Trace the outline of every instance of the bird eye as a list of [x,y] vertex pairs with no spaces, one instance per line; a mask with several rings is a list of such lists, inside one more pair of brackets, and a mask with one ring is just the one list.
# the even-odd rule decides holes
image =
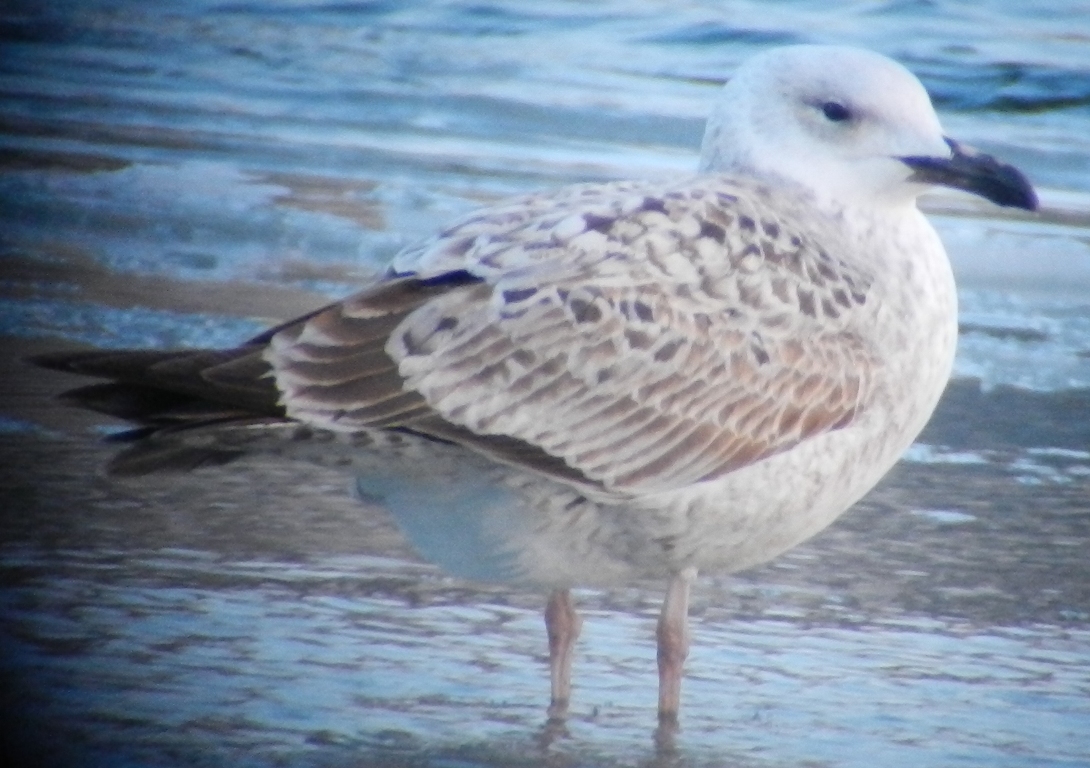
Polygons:
[[838,102],[830,101],[822,104],[821,109],[825,117],[832,122],[843,122],[851,119],[851,111],[845,106]]

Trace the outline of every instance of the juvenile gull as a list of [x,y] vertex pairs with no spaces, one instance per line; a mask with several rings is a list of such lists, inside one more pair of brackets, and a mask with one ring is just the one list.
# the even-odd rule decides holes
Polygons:
[[100,352],[39,358],[41,364],[115,379],[76,391],[76,402],[143,423],[138,441],[113,463],[120,473],[198,464],[232,455],[228,435],[296,423],[353,434],[360,493],[383,501],[421,553],[458,575],[536,584],[552,591],[546,612],[551,664],[553,714],[562,714],[569,700],[572,648],[581,626],[568,590],[575,585],[609,585],[652,575],[669,581],[658,629],[659,715],[668,722],[678,712],[682,666],[688,650],[687,601],[697,571],[733,572],[770,559],[823,529],[880,480],[925,425],[950,375],[957,333],[955,286],[944,248],[915,203],[932,184],[964,189],[1003,205],[1035,209],[1034,191],[1018,171],[945,138],[922,84],[903,67],[875,53],[840,47],[800,46],[770,50],[745,62],[723,90],[705,133],[699,175],[666,183],[634,181],[581,185],[519,198],[472,213],[430,240],[398,255],[384,277],[352,296],[226,351]]

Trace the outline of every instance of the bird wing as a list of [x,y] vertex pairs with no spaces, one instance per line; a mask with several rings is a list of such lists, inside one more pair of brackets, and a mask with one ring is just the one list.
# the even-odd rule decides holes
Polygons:
[[402,426],[466,445],[509,462],[620,494],[666,491],[723,475],[857,420],[874,394],[874,372],[882,362],[868,329],[875,309],[867,267],[839,259],[836,224],[806,211],[805,200],[773,196],[762,186],[721,177],[702,177],[668,187],[636,182],[577,186],[552,194],[523,198],[466,217],[429,242],[396,258],[390,278],[311,317],[276,332],[266,352],[289,416],[321,426],[351,430],[375,426]]

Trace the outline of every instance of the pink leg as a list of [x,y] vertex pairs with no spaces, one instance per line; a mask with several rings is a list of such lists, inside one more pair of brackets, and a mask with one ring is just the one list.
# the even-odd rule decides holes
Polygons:
[[571,674],[574,646],[582,627],[582,619],[576,612],[569,589],[559,589],[552,592],[549,598],[545,613],[545,620],[549,644],[551,687],[550,717],[561,718],[566,714],[571,692]]
[[680,704],[680,692],[684,663],[689,651],[690,635],[688,625],[688,602],[691,583],[696,578],[697,572],[695,568],[686,568],[673,576],[669,584],[657,627],[659,682],[659,697],[658,712],[660,721],[676,721]]

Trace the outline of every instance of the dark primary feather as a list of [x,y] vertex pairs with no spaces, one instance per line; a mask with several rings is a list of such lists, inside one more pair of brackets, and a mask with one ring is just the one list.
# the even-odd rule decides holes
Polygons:
[[183,350],[165,351],[131,350],[92,351],[46,354],[31,358],[31,362],[42,367],[78,374],[109,379],[110,383],[85,386],[64,393],[61,398],[75,405],[145,425],[164,426],[226,418],[255,416],[284,417],[273,380],[267,376],[271,369],[260,357],[261,347],[247,344],[231,350]]
[[[288,421],[268,363],[261,357],[272,337],[279,333],[297,333],[312,320],[317,328],[345,327],[331,321],[343,305],[339,302],[264,332],[237,348],[222,350],[120,350],[49,353],[30,358],[30,362],[45,368],[110,380],[73,389],[60,395],[69,404],[133,422],[137,428],[112,436],[110,441],[127,444],[107,467],[112,475],[142,475],[157,471],[183,471],[230,462],[244,454],[243,449],[193,437],[196,433]],[[397,429],[448,442],[462,443],[501,462],[531,467],[576,483],[586,480],[578,472],[533,446],[511,438],[475,435],[438,417],[416,392],[405,392],[393,361],[383,349],[389,334],[407,314],[437,295],[480,282],[467,273],[457,272],[426,280],[397,275],[352,298],[357,313],[369,316],[351,323],[352,343],[329,350],[314,350],[310,368],[300,362],[300,368],[328,400],[343,387],[354,404],[352,420],[362,428]]]
[[[261,357],[273,336],[300,330],[309,323],[317,328],[325,328],[342,303],[334,304],[270,329],[235,348],[219,350],[119,350],[48,353],[29,359],[35,365],[65,372],[108,379],[110,383],[85,386],[65,393],[62,398],[72,404],[145,425],[169,427],[200,426],[211,420],[221,421],[258,416],[284,419],[285,413],[270,365]],[[374,402],[418,400],[402,390],[396,366],[383,349],[388,335],[407,314],[436,295],[477,280],[464,273],[456,273],[440,279],[420,280],[405,276],[378,283],[358,296],[356,301],[367,306],[369,315],[352,323],[352,350],[341,348],[314,359],[310,368],[302,371],[324,385],[345,385],[365,381],[374,387]],[[396,409],[389,407],[376,410],[375,419],[388,419]]]

